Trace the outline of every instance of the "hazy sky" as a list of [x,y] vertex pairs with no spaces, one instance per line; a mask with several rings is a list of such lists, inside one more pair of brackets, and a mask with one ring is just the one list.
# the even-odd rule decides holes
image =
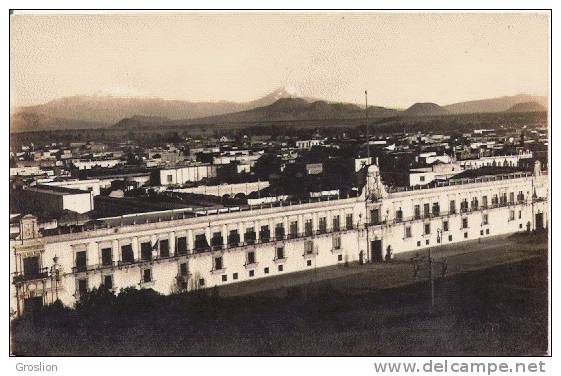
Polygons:
[[443,104],[472,99],[521,93],[547,95],[549,84],[549,16],[545,14],[485,14],[307,13],[216,13],[212,14],[178,13],[151,14],[75,15],[15,15],[11,17],[11,94],[12,106],[42,103],[61,96],[96,93],[129,96],[150,96],[197,101],[216,100],[246,101],[258,98],[281,86],[291,87],[303,95],[331,100],[363,103],[363,90],[369,90],[369,104],[405,107],[422,100]]

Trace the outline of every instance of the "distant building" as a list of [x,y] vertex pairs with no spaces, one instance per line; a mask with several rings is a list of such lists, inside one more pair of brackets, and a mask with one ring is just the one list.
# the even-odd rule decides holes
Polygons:
[[323,144],[323,140],[316,139],[312,139],[310,140],[297,140],[296,143],[296,147],[299,149],[310,149],[314,146],[318,146]]
[[93,210],[93,192],[56,186],[42,185],[27,187],[11,192],[12,197],[22,206],[22,209],[26,209],[31,212],[40,211],[55,213],[67,210],[82,214]]
[[188,182],[197,182],[203,180],[201,179],[216,177],[217,175],[217,165],[202,164],[200,165],[185,166],[161,169],[157,171],[155,185],[182,185]]

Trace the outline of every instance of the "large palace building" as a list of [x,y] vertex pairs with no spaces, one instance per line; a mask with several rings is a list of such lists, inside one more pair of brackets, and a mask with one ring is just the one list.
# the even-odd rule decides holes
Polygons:
[[397,253],[515,232],[538,230],[548,227],[548,178],[537,161],[533,173],[525,172],[452,180],[438,183],[433,188],[390,190],[383,185],[377,165],[368,166],[365,186],[356,197],[312,201],[245,209],[186,212],[168,211],[109,218],[83,229],[65,233],[39,232],[36,218],[30,215],[21,218],[20,235],[10,243],[11,259],[11,309],[18,314],[37,305],[49,304],[58,299],[70,307],[86,292],[101,285],[116,291],[126,287],[151,288],[162,294],[207,288],[349,262],[384,262]]

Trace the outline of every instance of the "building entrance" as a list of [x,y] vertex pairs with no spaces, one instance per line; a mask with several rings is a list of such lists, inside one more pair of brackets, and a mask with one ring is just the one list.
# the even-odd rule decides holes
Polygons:
[[373,240],[375,241],[371,241],[371,249],[372,254],[371,258],[372,262],[379,262],[383,261],[382,250],[382,241],[380,240]]

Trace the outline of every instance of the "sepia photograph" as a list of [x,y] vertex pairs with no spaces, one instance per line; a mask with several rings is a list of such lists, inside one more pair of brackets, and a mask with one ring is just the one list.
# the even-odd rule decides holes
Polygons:
[[[9,10],[9,28],[9,135],[9,262],[9,355],[16,358],[51,357],[42,363],[17,363],[20,371],[52,374],[56,357],[547,357],[551,355],[551,95],[552,45],[551,10],[394,10],[299,10],[205,10],[49,11]],[[370,370],[381,374],[394,373],[389,363],[376,363]]]

